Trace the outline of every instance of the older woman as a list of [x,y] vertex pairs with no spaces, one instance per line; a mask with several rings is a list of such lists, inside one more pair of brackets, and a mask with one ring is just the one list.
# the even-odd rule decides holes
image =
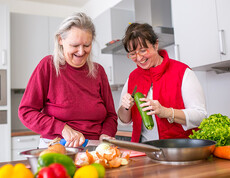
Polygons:
[[[124,123],[133,123],[132,141],[135,142],[160,139],[175,138],[188,138],[189,134],[191,134],[191,129],[198,127],[203,118],[207,115],[205,103],[205,99],[202,88],[197,78],[192,70],[187,65],[175,60],[169,58],[167,52],[164,50],[158,50],[158,39],[152,28],[149,24],[145,24],[133,23],[127,28],[123,43],[130,59],[136,63],[137,67],[130,75],[122,91],[120,105],[118,112],[119,119]],[[144,126],[136,105],[134,105],[134,100],[130,95],[137,84],[137,92],[141,92],[147,97],[139,99],[144,102],[140,107],[146,107],[142,110],[147,112],[148,115],[152,115],[155,124],[153,130],[147,130]]]
[[24,125],[35,132],[41,134],[40,147],[46,147],[48,142],[56,137],[63,138],[67,141],[65,146],[74,147],[82,145],[86,138],[96,140],[106,137],[114,137],[117,130],[117,116],[115,110],[111,91],[106,74],[102,66],[96,63],[92,62],[91,55],[92,43],[95,38],[95,28],[90,18],[85,13],[76,13],[64,20],[61,25],[55,36],[55,44],[54,55],[48,55],[42,59],[34,71],[29,81],[19,107],[19,118]]

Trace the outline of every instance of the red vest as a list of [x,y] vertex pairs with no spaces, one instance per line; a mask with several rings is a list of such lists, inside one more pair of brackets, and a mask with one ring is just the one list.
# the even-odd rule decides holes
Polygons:
[[[152,84],[153,90],[153,100],[158,100],[162,106],[169,107],[176,109],[183,109],[185,108],[182,96],[181,88],[183,79],[184,73],[188,66],[182,63],[175,60],[169,59],[167,52],[164,49],[158,52],[164,59],[161,65],[145,70],[138,66],[129,76],[128,85],[128,92],[131,94],[136,84],[137,86],[137,92],[141,92],[147,96],[147,94]],[[176,123],[170,124],[166,118],[160,118],[156,115],[155,115],[157,124],[158,128],[159,135],[159,139],[180,138],[187,138],[192,133],[191,129],[185,132],[181,125]],[[133,129],[131,142],[139,142],[140,136],[141,135],[142,119],[137,108],[136,103],[132,108],[131,112],[132,112]]]

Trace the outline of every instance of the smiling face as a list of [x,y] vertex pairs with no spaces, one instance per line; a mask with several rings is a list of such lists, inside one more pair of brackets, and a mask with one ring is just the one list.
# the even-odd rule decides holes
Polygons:
[[72,27],[67,33],[66,37],[64,38],[59,37],[59,43],[63,48],[63,49],[65,60],[68,64],[74,67],[79,68],[83,66],[85,64],[90,53],[92,48],[92,35],[89,31],[85,31],[76,27]]
[[[159,56],[158,51],[158,41],[154,46],[148,41],[146,41],[147,47],[148,48],[143,47],[143,45],[138,44],[136,49],[137,50],[130,50],[130,52],[136,52],[136,58],[132,59],[138,66],[144,69],[148,69],[155,66],[159,65],[161,61],[161,56]],[[143,55],[141,55],[141,51],[145,50],[148,52]],[[131,49],[132,49],[132,46],[130,42],[130,45]]]

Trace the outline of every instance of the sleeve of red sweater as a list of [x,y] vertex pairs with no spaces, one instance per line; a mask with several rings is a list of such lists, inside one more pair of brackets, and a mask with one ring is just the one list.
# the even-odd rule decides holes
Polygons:
[[112,95],[111,89],[109,84],[107,76],[103,68],[101,66],[101,73],[102,81],[101,94],[103,99],[105,103],[105,106],[107,110],[107,116],[104,122],[103,121],[103,125],[102,129],[101,134],[105,134],[114,137],[117,131],[117,124],[118,126],[117,120],[117,116],[114,105],[114,101]]
[[47,56],[40,62],[32,74],[28,83],[24,94],[20,103],[18,111],[18,115],[21,121],[26,127],[35,132],[39,134],[44,135],[54,134],[61,135],[61,133],[64,127],[65,123],[56,119],[53,117],[46,115],[41,112],[44,107],[46,100],[49,86],[50,64],[52,60],[48,60],[49,56]]

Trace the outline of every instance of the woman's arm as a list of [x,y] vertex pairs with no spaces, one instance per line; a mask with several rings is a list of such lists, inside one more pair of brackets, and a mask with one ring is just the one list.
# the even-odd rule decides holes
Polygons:
[[122,90],[120,99],[118,112],[118,116],[121,121],[121,122],[126,123],[130,123],[131,121],[131,109],[134,104],[134,100],[128,92],[127,94],[128,88],[128,80],[127,80]]
[[51,116],[49,116],[41,112],[44,107],[46,100],[49,87],[49,81],[50,81],[49,77],[50,63],[49,56],[48,56],[43,59],[40,62],[32,74],[26,88],[19,106],[18,113],[18,115],[22,123],[28,128],[33,131],[42,135],[56,134],[60,134],[61,136],[61,133],[64,127],[65,123],[56,119],[55,117]]
[[202,87],[201,87],[200,83],[195,74],[192,70],[188,69],[186,69],[183,79],[182,84],[182,95],[185,107],[185,109],[175,109],[167,108],[163,106],[156,100],[146,99],[148,98],[139,99],[146,102],[139,106],[143,107],[148,106],[142,110],[146,111],[149,110],[148,115],[152,115],[155,114],[159,116],[157,117],[164,118],[172,118],[174,115],[174,122],[181,124],[184,128],[186,130],[193,128],[198,127],[200,123],[207,115],[205,103],[205,98]]
[[193,71],[189,69],[187,69],[184,76],[182,84],[182,95],[185,107],[185,109],[183,111],[186,117],[186,128],[184,127],[185,130],[188,129],[194,128],[199,126],[202,120],[207,117],[207,114],[205,96],[203,90],[199,81],[197,77]]
[[115,135],[117,131],[117,124],[118,126],[117,119],[117,115],[115,110],[114,101],[112,95],[111,89],[109,84],[107,76],[102,66],[101,67],[97,69],[100,70],[98,74],[101,75],[102,82],[102,86],[101,91],[102,97],[104,101],[107,112],[107,115],[102,127],[101,135],[105,135],[113,137],[115,137]]

